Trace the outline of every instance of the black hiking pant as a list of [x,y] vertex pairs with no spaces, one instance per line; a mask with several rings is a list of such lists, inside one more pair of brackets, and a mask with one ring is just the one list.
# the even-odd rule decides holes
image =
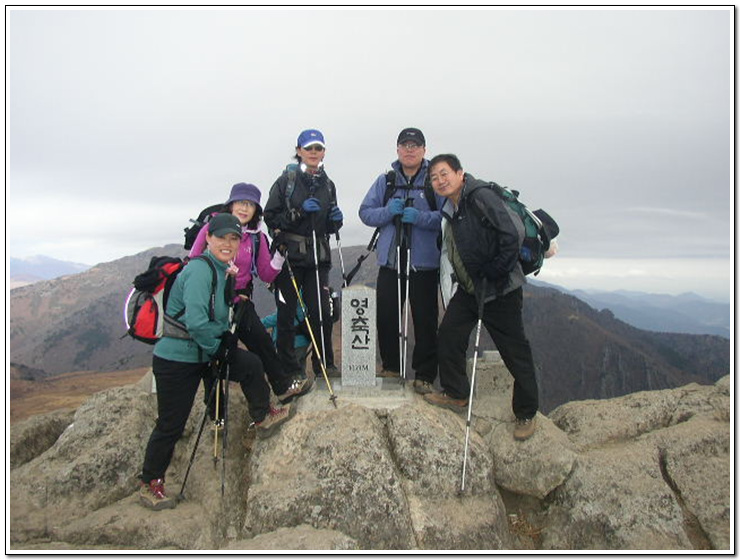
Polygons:
[[[415,373],[415,378],[433,383],[437,375],[438,282],[438,270],[412,271],[410,273],[409,298],[414,334],[414,344],[411,366]],[[405,291],[406,287],[405,268],[402,267],[401,290],[401,302],[399,306],[397,272],[394,268],[380,267],[377,279],[377,305],[378,345],[383,369],[400,372],[399,341],[399,307],[402,309],[405,302]]]
[[[485,304],[483,312],[483,324],[493,340],[507,368],[514,378],[512,406],[516,418],[525,419],[533,417],[538,410],[538,388],[531,348],[524,330],[522,315],[523,289],[519,288]],[[466,373],[466,356],[470,335],[477,324],[478,314],[476,298],[459,287],[447,308],[439,328],[438,339],[439,370],[441,386],[448,396],[457,399],[468,399],[470,394],[470,383]]]
[[275,395],[280,395],[286,392],[291,385],[292,377],[286,373],[279,358],[271,337],[265,328],[256,311],[252,300],[239,302],[247,307],[237,327],[237,334],[241,342],[245,345],[247,349],[255,354],[260,358],[268,381]]
[[[302,367],[296,354],[294,345],[297,327],[294,323],[299,305],[295,289],[286,266],[274,281],[277,312],[277,352],[284,370],[289,377],[301,376]],[[293,272],[304,303],[307,309],[311,328],[320,352],[322,351],[321,332],[319,325],[319,302],[316,283],[316,273],[314,267],[293,267]],[[321,285],[321,304],[326,355],[325,360],[327,367],[334,366],[334,355],[332,345],[332,321],[329,302],[328,285],[329,267],[319,266],[319,281]],[[315,352],[311,352],[314,372],[321,372],[318,358]]]
[[[211,376],[211,368],[209,363],[189,363],[166,360],[155,355],[152,364],[157,390],[157,406],[158,416],[146,448],[141,478],[145,484],[154,479],[164,479],[176,445],[184,430],[201,380]],[[242,391],[247,399],[249,415],[256,422],[262,421],[269,411],[269,388],[265,380],[261,362],[256,355],[241,349],[236,349],[233,362],[230,366],[229,379],[239,383]]]

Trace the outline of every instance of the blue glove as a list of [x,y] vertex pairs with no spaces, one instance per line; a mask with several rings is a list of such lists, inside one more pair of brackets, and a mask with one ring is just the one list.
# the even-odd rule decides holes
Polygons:
[[413,207],[406,207],[403,211],[402,219],[400,220],[404,223],[413,224],[417,222],[420,211]]
[[391,198],[388,203],[387,206],[392,216],[394,216],[403,214],[404,210],[404,203],[403,199],[399,198]]
[[302,207],[305,213],[310,213],[317,212],[322,208],[318,199],[312,197],[307,199],[303,203]]
[[343,221],[343,215],[339,207],[335,206],[330,210],[329,216],[330,220],[335,222],[339,222]]

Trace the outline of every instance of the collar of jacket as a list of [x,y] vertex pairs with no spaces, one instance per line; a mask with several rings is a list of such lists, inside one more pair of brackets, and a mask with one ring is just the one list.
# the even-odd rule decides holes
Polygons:
[[[425,158],[421,161],[421,166],[418,172],[416,173],[414,186],[424,186],[424,179],[423,179],[428,171],[429,160]],[[404,176],[401,165],[400,160],[397,159],[391,164],[391,168],[399,175]]]
[[206,258],[209,258],[214,265],[218,268],[225,270],[227,269],[229,265],[217,259],[210,251],[210,249],[206,249],[203,254]]

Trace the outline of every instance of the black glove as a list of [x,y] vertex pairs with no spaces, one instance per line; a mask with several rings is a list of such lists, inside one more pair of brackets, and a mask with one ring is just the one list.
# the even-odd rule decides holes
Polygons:
[[216,352],[213,357],[213,361],[231,364],[234,359],[238,342],[238,338],[237,334],[230,331],[224,331],[220,337],[221,342]]
[[275,236],[270,247],[270,251],[273,255],[276,251],[284,256],[287,249],[287,244],[285,240],[284,236],[282,232],[278,232]]

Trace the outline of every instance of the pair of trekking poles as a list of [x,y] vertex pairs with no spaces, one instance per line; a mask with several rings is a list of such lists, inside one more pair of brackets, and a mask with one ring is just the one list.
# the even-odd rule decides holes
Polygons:
[[[310,336],[313,350],[321,368],[329,393],[330,402],[337,408],[336,401],[337,397],[333,390],[326,368],[326,344],[324,330],[322,296],[322,288],[320,280],[317,237],[314,214],[310,213],[311,221],[314,268],[317,293],[317,302],[321,347],[319,346],[311,324],[309,312],[303,298],[290,262],[290,258],[287,248],[283,244],[282,251],[285,257],[285,264],[300,307],[304,317],[304,321]],[[344,287],[348,285],[344,269],[343,258],[341,252],[341,242],[339,233],[335,232],[340,258]]]
[[[220,362],[214,360],[211,367],[212,375],[215,379],[206,402],[205,409],[179,494],[179,499],[184,499],[184,492],[211,407],[215,399],[215,414],[216,417],[221,409],[223,425],[221,488],[222,498],[225,493],[225,469],[226,463],[225,456],[227,447],[228,427],[228,413],[230,362],[230,352],[234,349],[229,349]],[[333,390],[328,376],[323,358],[324,354],[320,352],[309,320],[308,311],[300,293],[294,273],[288,259],[287,249],[285,255],[285,262],[300,305],[303,312],[314,349],[321,365],[322,370],[330,395],[330,400],[336,409],[336,395]],[[234,316],[229,331],[233,335],[246,309],[246,303],[241,302]],[[218,429],[216,429],[214,440],[214,466],[218,460]],[[219,407],[219,398],[223,394],[223,408]],[[318,283],[318,264],[316,270]],[[322,349],[323,347],[323,330],[322,332]],[[314,240],[316,239],[314,229]]]
[[[221,453],[222,464],[221,479],[221,496],[225,495],[225,474],[228,428],[228,415],[229,385],[231,354],[235,348],[227,348],[222,360],[213,360],[211,364],[211,376],[214,381],[211,387],[192,452],[189,461],[179,494],[179,499],[184,499],[184,491],[206,423],[211,407],[215,400],[214,416],[218,417],[221,409],[223,435]],[[247,308],[246,302],[240,302],[235,313],[231,310],[231,320],[229,332],[233,335]],[[214,440],[214,453],[213,458],[215,467],[218,460],[218,429],[216,428]],[[219,398],[223,394],[223,404],[221,408]]]

